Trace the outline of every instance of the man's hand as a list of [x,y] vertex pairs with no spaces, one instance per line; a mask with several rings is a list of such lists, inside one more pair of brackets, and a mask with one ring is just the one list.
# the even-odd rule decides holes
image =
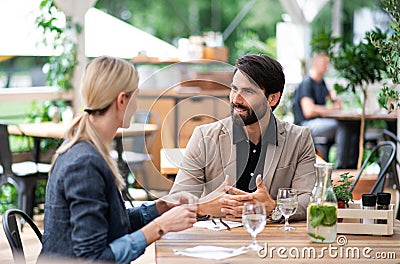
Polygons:
[[338,98],[334,100],[333,99],[332,109],[335,110],[340,110],[342,107],[342,100]]
[[268,191],[261,178],[261,175],[258,175],[256,179],[257,190],[252,193],[248,193],[238,189],[234,187],[227,186],[226,189],[231,195],[227,195],[218,200],[221,204],[221,211],[228,216],[239,217],[242,213],[243,203],[247,201],[254,200],[265,204],[267,215],[275,208],[275,202],[270,196]]
[[[221,211],[221,206],[220,199],[223,199],[232,200],[235,195],[227,194],[226,195],[226,190],[232,188],[229,184],[229,178],[228,174],[225,178],[224,182],[220,185],[216,191],[221,193],[218,197],[208,201],[202,202],[200,202],[199,207],[199,214],[202,215],[211,215],[217,217],[224,217],[225,213]],[[248,195],[243,195],[242,199],[243,198],[248,197],[245,199],[250,199],[252,198]]]

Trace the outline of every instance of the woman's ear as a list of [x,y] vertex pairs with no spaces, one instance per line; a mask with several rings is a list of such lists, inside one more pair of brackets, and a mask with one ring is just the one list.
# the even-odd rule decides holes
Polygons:
[[118,109],[122,108],[124,109],[128,103],[127,99],[125,95],[126,94],[122,92],[120,93],[119,94],[116,99],[116,104]]

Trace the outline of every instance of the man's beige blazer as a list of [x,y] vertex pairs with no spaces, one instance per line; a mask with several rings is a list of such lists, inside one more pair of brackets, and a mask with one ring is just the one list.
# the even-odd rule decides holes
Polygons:
[[[181,191],[187,191],[201,198],[202,201],[216,198],[224,192],[220,187],[224,180],[226,175],[230,175],[230,185],[234,186],[237,179],[236,166],[236,147],[233,143],[232,135],[233,123],[232,118],[228,117],[217,122],[196,127],[189,141],[185,151],[185,156],[181,164],[173,186],[170,193],[175,193]],[[297,126],[287,122],[276,119],[277,123],[277,145],[268,143],[264,167],[263,180],[273,199],[276,199],[278,188],[289,187],[295,188],[299,194],[299,207],[293,219],[305,219],[308,202],[315,180],[314,166],[316,155],[309,128]]]

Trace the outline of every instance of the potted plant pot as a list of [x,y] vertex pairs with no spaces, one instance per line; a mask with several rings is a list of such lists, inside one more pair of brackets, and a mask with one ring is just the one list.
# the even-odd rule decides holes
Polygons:
[[[346,208],[346,204],[345,201],[338,201],[338,208],[342,209]],[[341,223],[342,223],[343,219],[344,218],[338,218],[338,222]]]

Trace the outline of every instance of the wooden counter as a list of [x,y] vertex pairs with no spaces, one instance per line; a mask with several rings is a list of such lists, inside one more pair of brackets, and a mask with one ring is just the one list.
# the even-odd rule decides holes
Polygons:
[[[163,148],[184,148],[186,145],[195,127],[199,125],[212,122],[229,116],[230,112],[229,99],[228,101],[229,90],[209,90],[189,89],[185,86],[183,90],[170,89],[164,90],[147,89],[141,90],[138,99],[138,109],[143,109],[152,111],[158,114],[162,120],[162,126],[151,151],[155,165],[159,170],[160,166],[160,150]],[[182,92],[185,91],[194,91],[198,92]]]

